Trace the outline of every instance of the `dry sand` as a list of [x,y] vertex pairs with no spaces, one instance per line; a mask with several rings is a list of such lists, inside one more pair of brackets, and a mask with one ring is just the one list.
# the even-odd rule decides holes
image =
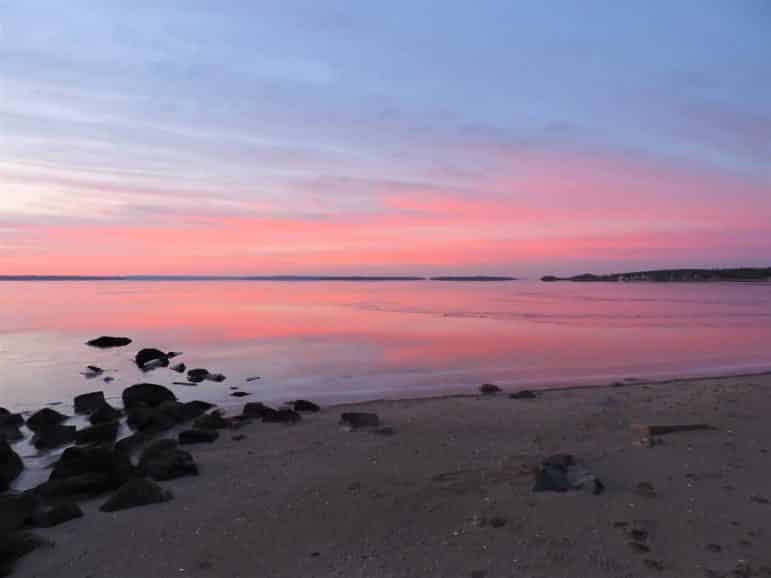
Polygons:
[[[760,498],[771,498],[770,376],[752,376],[617,387],[548,391],[533,400],[511,400],[505,395],[374,402],[355,406],[356,411],[374,411],[398,431],[389,437],[366,431],[346,432],[337,425],[342,406],[307,416],[296,426],[256,423],[225,434],[213,445],[192,447],[202,475],[163,484],[176,494],[172,502],[108,514],[96,510],[102,499],[85,505],[86,517],[40,533],[56,542],[54,548],[39,550],[19,562],[14,575],[27,578],[257,577],[541,577],[546,578],[771,576],[771,506]],[[605,482],[605,493],[533,493],[532,466],[555,452],[572,452]],[[717,430],[670,434],[655,448],[641,447],[631,424],[707,422]],[[629,545],[631,529],[646,530],[645,553]],[[641,495],[636,488],[641,481],[652,484],[656,496]],[[237,432],[247,435],[243,441],[231,440]]]

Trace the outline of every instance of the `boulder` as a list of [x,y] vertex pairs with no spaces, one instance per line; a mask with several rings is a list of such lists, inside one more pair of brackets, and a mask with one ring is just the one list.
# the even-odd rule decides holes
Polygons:
[[226,376],[224,374],[218,373],[210,373],[207,378],[209,381],[218,382],[222,382],[226,380]]
[[131,463],[127,453],[116,449],[103,446],[79,447],[74,445],[64,451],[57,462],[53,466],[49,480],[60,480],[93,473],[105,474],[111,487],[117,487],[135,474],[135,468]]
[[12,482],[20,475],[24,468],[23,462],[20,458],[4,438],[0,438],[0,492],[6,491]]
[[176,425],[177,421],[173,416],[159,408],[141,407],[135,407],[127,411],[127,424],[132,428],[140,431],[155,432],[159,432],[167,430]]
[[301,399],[295,401],[291,404],[295,411],[302,412],[319,412],[321,408],[316,404],[310,401]]
[[260,402],[251,402],[245,404],[242,413],[242,417],[261,419],[268,415],[275,414],[276,410]]
[[19,414],[13,414],[3,408],[0,408],[0,439],[4,439],[10,442],[21,440],[23,436],[18,428],[24,424],[24,418]]
[[119,419],[123,415],[121,411],[113,407],[106,402],[105,402],[93,411],[89,416],[89,422],[93,425],[115,421]]
[[200,417],[194,421],[194,427],[198,429],[223,429],[229,426],[229,422],[218,412],[215,411]]
[[141,383],[130,386],[123,391],[122,396],[124,407],[128,409],[141,406],[152,407],[156,407],[165,401],[176,401],[176,397],[170,390],[163,386],[149,383]]
[[139,431],[117,441],[115,445],[115,451],[130,455],[138,448],[153,438],[153,432],[143,432]]
[[180,373],[184,373],[186,370],[186,365],[183,363],[179,363],[175,365],[170,367],[170,369],[176,372]]
[[143,348],[135,356],[135,362],[138,367],[143,370],[147,370],[159,367],[167,367],[169,364],[169,358],[167,354],[155,348]]
[[86,414],[94,412],[100,409],[107,404],[102,391],[97,391],[78,395],[74,399],[74,408],[76,413],[86,413]]
[[184,404],[184,411],[185,421],[199,417],[215,406],[215,405],[204,401],[194,400]]
[[584,466],[575,460],[571,454],[556,454],[545,459],[535,471],[535,484],[533,488],[534,492],[550,491],[559,492],[564,492],[571,490],[591,489],[593,494],[601,494],[605,488],[601,481]]
[[89,496],[98,494],[116,488],[108,474],[98,473],[90,473],[59,479],[50,479],[29,491],[44,498],[56,498],[78,496]]
[[0,424],[0,440],[5,440],[9,442],[13,442],[21,440],[23,437],[23,435],[18,427],[14,425],[8,424],[9,425]]
[[36,430],[32,440],[33,445],[39,450],[56,448],[74,442],[76,434],[76,426],[49,425],[48,426],[40,427]]
[[43,408],[31,416],[26,423],[27,427],[34,431],[36,431],[41,428],[60,424],[69,417],[50,408]]
[[191,429],[180,432],[178,438],[180,444],[186,444],[209,443],[213,442],[218,438],[219,434],[216,430]]
[[522,390],[509,394],[510,399],[533,399],[537,397],[536,393],[530,390]]
[[198,469],[190,453],[179,449],[175,440],[167,439],[162,439],[148,446],[142,453],[139,463],[139,469],[146,475],[157,481],[164,481],[188,475],[198,475]]
[[65,502],[56,505],[46,510],[39,511],[31,517],[30,522],[34,527],[45,528],[56,526],[71,520],[82,517],[83,513],[80,507],[75,502]]
[[108,499],[99,509],[103,512],[112,512],[130,508],[164,502],[171,500],[173,496],[170,491],[165,490],[153,481],[142,478],[136,478],[127,482],[118,489],[113,496]]
[[340,423],[345,426],[355,429],[373,427],[378,427],[380,424],[380,420],[378,415],[374,413],[358,412],[346,412],[341,415]]
[[129,345],[132,341],[130,338],[124,337],[102,336],[86,342],[86,345],[98,348],[106,348],[121,347]]
[[209,375],[209,371],[205,369],[199,368],[188,370],[187,374],[187,378],[189,382],[194,383],[199,383],[207,379]]
[[42,546],[50,546],[52,543],[36,535],[26,532],[16,532],[3,536],[0,540],[0,576],[7,576],[11,574],[15,562],[20,558]]
[[117,436],[119,425],[117,421],[96,425],[76,431],[75,436],[75,440],[77,444],[84,444],[114,441]]
[[301,415],[292,409],[280,409],[263,417],[263,422],[278,423],[295,423],[301,420]]
[[0,536],[23,527],[28,519],[32,517],[38,509],[40,501],[37,496],[24,492],[26,493],[9,493],[0,495]]
[[24,419],[22,415],[17,413],[12,413],[4,408],[0,408],[0,425],[9,425],[20,426],[24,424]]
[[498,393],[501,391],[501,388],[496,385],[487,383],[489,384],[484,384],[479,387],[479,391],[484,395],[490,395]]

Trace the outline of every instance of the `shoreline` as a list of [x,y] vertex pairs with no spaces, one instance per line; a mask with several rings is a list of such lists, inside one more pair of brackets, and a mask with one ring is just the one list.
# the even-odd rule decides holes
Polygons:
[[[209,578],[217,576],[291,578],[297,576],[379,578],[441,576],[470,578],[503,576],[601,578],[662,576],[666,578],[761,577],[771,574],[771,553],[763,546],[771,531],[768,500],[771,372],[748,375],[571,387],[537,390],[535,399],[509,399],[507,390],[494,395],[469,394],[335,404],[304,416],[294,425],[253,422],[222,430],[214,443],[180,447],[191,452],[201,474],[159,483],[175,497],[170,501],[107,514],[97,510],[107,495],[83,502],[84,517],[36,533],[56,544],[33,552],[19,562],[13,576],[53,578],[88,575],[128,578],[181,575]],[[547,456],[568,452],[603,483],[600,495],[580,491],[534,493],[534,469]],[[341,413],[348,409],[378,413],[384,430],[346,431],[339,423]],[[665,434],[651,447],[642,444],[640,428],[646,424],[703,424],[713,429]]]

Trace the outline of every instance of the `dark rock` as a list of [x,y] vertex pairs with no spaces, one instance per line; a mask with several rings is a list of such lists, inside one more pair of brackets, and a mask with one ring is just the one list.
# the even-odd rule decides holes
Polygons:
[[104,397],[104,394],[101,390],[96,392],[92,392],[79,395],[74,398],[74,408],[76,413],[91,413],[96,411],[103,407],[107,403]]
[[167,354],[155,348],[146,348],[141,350],[136,354],[135,359],[136,365],[143,370],[147,370],[159,367],[167,367],[169,364],[169,358]]
[[590,488],[595,495],[603,492],[605,488],[601,481],[582,465],[576,462],[571,454],[556,454],[542,461],[541,465],[535,469],[535,484],[533,488],[534,492],[550,491],[563,492],[573,489],[579,489]]
[[47,426],[59,425],[69,417],[49,408],[43,408],[31,416],[26,423],[27,427],[34,431]]
[[242,412],[243,417],[261,419],[268,415],[274,414],[276,410],[260,402],[251,402],[246,404],[245,405]]
[[509,397],[513,399],[534,399],[537,397],[536,393],[530,390],[521,390],[510,394]]
[[247,438],[246,437],[244,434],[239,434],[232,437],[233,442],[234,441],[241,441]]
[[277,423],[295,423],[301,420],[301,415],[295,411],[290,409],[279,409],[273,413],[266,415],[263,419],[264,422]]
[[64,451],[57,462],[53,466],[49,480],[60,480],[93,473],[105,474],[111,487],[117,487],[135,474],[135,469],[131,463],[127,453],[119,450],[101,446],[83,447],[73,446]]
[[346,412],[341,415],[340,423],[354,429],[370,427],[378,427],[380,424],[380,420],[377,414],[373,413],[357,412]]
[[106,501],[99,509],[103,512],[112,512],[125,509],[169,501],[173,497],[170,491],[165,490],[153,481],[142,478],[136,478],[127,482],[118,489],[113,496]]
[[481,393],[484,395],[490,395],[498,393],[501,391],[501,388],[496,385],[492,384],[484,384],[479,387],[480,394]]
[[225,375],[220,373],[212,374],[210,373],[207,378],[209,381],[218,382],[222,382],[226,380],[226,376]]
[[183,363],[179,363],[175,365],[170,367],[170,369],[176,372],[180,373],[184,373],[186,370],[186,365]]
[[15,426],[20,426],[24,424],[24,419],[22,415],[17,413],[14,414],[3,408],[0,408],[3,412],[0,412],[0,426],[10,425]]
[[215,405],[207,402],[198,400],[196,400],[185,403],[185,421],[198,417],[202,415],[215,406]]
[[76,431],[75,438],[76,444],[84,444],[114,441],[117,435],[120,423],[116,422],[110,422],[93,426]]
[[128,455],[132,454],[135,450],[143,445],[153,438],[153,432],[139,432],[136,432],[116,442],[115,446],[115,450]]
[[180,432],[178,438],[180,444],[186,444],[209,443],[213,442],[217,439],[219,435],[217,431],[213,430],[192,429]]
[[105,402],[93,411],[89,416],[89,422],[93,425],[115,421],[119,419],[123,415],[121,411],[111,406],[106,402]]
[[664,564],[660,561],[653,559],[644,559],[643,562],[647,568],[658,571],[664,571]]
[[85,495],[92,496],[107,491],[115,487],[109,475],[104,473],[88,473],[80,475],[59,479],[49,480],[37,486],[31,490],[34,494],[48,498],[68,497]]
[[105,348],[122,347],[128,345],[133,342],[130,338],[124,337],[101,336],[86,342],[87,345],[98,348]]
[[128,410],[127,415],[127,424],[132,428],[140,431],[153,432],[161,432],[169,429],[175,426],[177,422],[173,415],[163,411],[159,408],[139,407]]
[[658,436],[673,433],[716,429],[708,424],[700,423],[694,424],[661,425],[651,425],[647,426],[647,432],[649,437]]
[[38,497],[28,493],[9,493],[0,495],[0,537],[6,533],[14,531],[23,527],[27,521],[38,509],[40,501]]
[[198,469],[190,453],[178,449],[176,440],[162,439],[150,445],[143,451],[139,463],[140,470],[146,475],[157,481],[169,480],[188,475],[198,475]]
[[106,383],[111,383],[116,378],[109,376],[107,376],[103,378],[103,381]]
[[706,550],[710,551],[711,552],[718,553],[722,551],[722,547],[718,544],[711,543],[706,545]]
[[14,563],[20,558],[28,554],[41,546],[50,546],[51,542],[31,533],[23,532],[15,532],[4,536],[0,540],[0,576],[8,576],[12,571]]
[[76,430],[76,426],[49,425],[48,426],[40,427],[36,430],[32,440],[33,445],[38,449],[51,449],[71,443],[75,440]]
[[507,524],[507,520],[505,517],[501,516],[495,516],[490,519],[490,523],[491,527],[496,528],[500,528],[506,525]]
[[189,382],[195,383],[199,383],[207,379],[209,375],[209,371],[205,369],[199,368],[188,370],[187,374],[187,378]]
[[75,502],[65,502],[54,506],[49,509],[38,512],[31,518],[31,524],[36,527],[43,528],[49,528],[83,516],[81,508]]
[[14,425],[8,424],[9,425],[0,424],[0,440],[5,440],[9,442],[14,442],[22,439],[23,435],[18,427]]
[[646,553],[650,551],[650,547],[645,544],[637,542],[630,541],[626,543],[631,549],[639,553]]
[[235,391],[230,394],[230,396],[235,397],[245,397],[251,395],[251,393],[247,392],[239,391]]
[[637,484],[635,491],[638,495],[649,498],[653,498],[656,497],[656,492],[654,487],[651,482],[641,482]]
[[374,433],[379,435],[386,436],[391,436],[396,434],[396,431],[394,427],[390,426],[384,426],[378,428],[374,430]]
[[140,383],[129,387],[123,391],[122,396],[124,407],[128,409],[141,406],[156,407],[165,401],[176,401],[176,397],[170,390],[163,386],[149,383]]
[[229,426],[229,422],[223,418],[219,412],[212,412],[212,413],[204,415],[194,421],[194,427],[198,429],[223,429]]
[[294,410],[300,412],[319,412],[321,408],[316,404],[310,401],[301,399],[293,402],[292,403]]

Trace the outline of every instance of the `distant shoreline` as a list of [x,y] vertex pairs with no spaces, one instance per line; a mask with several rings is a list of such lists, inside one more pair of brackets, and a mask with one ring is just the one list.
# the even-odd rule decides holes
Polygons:
[[515,281],[516,277],[488,276],[451,276],[433,277],[411,276],[299,276],[285,275],[263,276],[211,276],[201,275],[179,276],[165,276],[141,275],[119,276],[36,275],[0,275],[0,281],[32,282],[49,281],[200,281],[275,281],[286,282],[331,281],[366,282],[405,281],[482,282]]
[[541,277],[541,282],[652,282],[656,283],[671,282],[703,283],[708,282],[771,282],[771,268],[751,268],[704,269],[673,269],[651,270],[600,275],[589,273],[568,277],[561,277],[550,275]]

